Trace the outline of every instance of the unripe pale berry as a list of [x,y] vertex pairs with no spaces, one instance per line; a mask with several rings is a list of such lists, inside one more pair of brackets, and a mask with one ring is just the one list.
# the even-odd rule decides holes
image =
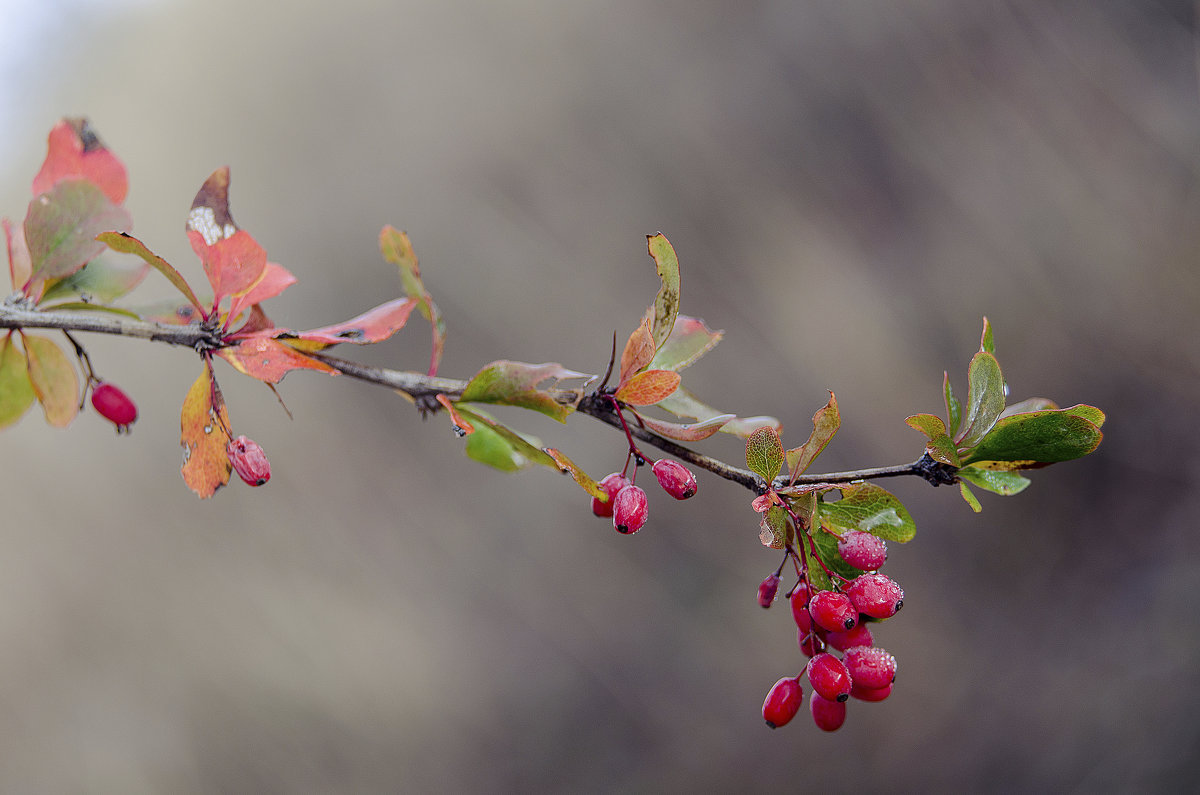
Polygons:
[[260,445],[243,435],[231,441],[227,446],[227,453],[234,469],[242,480],[251,486],[260,486],[268,482],[270,478],[270,466],[269,461]]
[[626,486],[630,485],[630,480],[621,473],[615,472],[604,477],[599,483],[600,487],[608,494],[608,499],[605,503],[593,496],[591,500],[591,507],[594,514],[599,517],[613,517],[615,498],[618,492]]
[[857,617],[859,612],[846,594],[826,590],[818,592],[809,600],[809,612],[814,622],[823,629],[830,631],[845,631],[853,628],[857,623]]
[[859,612],[875,618],[888,618],[895,614],[903,605],[904,592],[897,583],[885,575],[876,573],[868,573],[855,578],[847,588],[846,592]]
[[871,689],[883,688],[890,685],[895,677],[897,667],[896,658],[881,647],[860,647],[847,648],[844,655],[844,661],[856,685]]
[[114,423],[118,432],[127,432],[130,426],[137,418],[137,409],[135,403],[121,390],[108,382],[100,382],[92,389],[91,402],[95,410],[103,417]]
[[759,604],[764,608],[769,608],[774,600],[776,596],[780,580],[778,574],[771,574],[759,584],[757,596]]
[[830,700],[825,698],[814,692],[810,700],[810,708],[815,724],[821,729],[828,732],[836,731],[844,724],[846,713],[846,703],[842,701]]
[[860,687],[856,682],[851,689],[850,695],[855,699],[868,702],[877,702],[885,700],[892,693],[893,685],[889,684],[881,688],[870,688]]
[[645,491],[635,485],[627,485],[618,492],[614,501],[613,515],[614,527],[623,534],[630,534],[635,533],[643,527],[648,517],[647,497]]
[[803,690],[797,678],[792,677],[781,679],[773,686],[767,695],[763,705],[762,713],[767,725],[774,729],[785,725],[796,715],[802,702]]
[[845,532],[838,540],[837,546],[839,554],[846,563],[856,568],[868,571],[878,569],[887,561],[887,550],[886,543],[881,538],[866,532],[854,530]]
[[676,499],[681,500],[689,498],[696,494],[698,486],[694,475],[685,467],[676,461],[664,458],[656,461],[652,466],[652,470],[660,485],[669,494]]
[[852,684],[851,674],[843,661],[828,653],[820,653],[810,659],[806,671],[814,692],[826,699],[834,701],[844,701],[849,698]]
[[828,645],[840,651],[845,651],[851,647],[860,646],[868,647],[873,645],[873,638],[868,625],[861,623],[852,629],[844,632],[827,632],[826,639]]

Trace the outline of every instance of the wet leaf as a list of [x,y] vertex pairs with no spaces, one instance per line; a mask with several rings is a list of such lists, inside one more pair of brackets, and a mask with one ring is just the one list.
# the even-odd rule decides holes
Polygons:
[[840,426],[840,414],[834,393],[830,391],[830,398],[826,405],[817,411],[812,418],[813,428],[807,441],[800,447],[787,451],[786,459],[792,482],[807,469],[833,438]]
[[32,273],[32,266],[31,257],[25,239],[23,225],[13,226],[8,218],[0,219],[5,233],[12,289],[17,290],[26,284]]
[[974,355],[969,368],[969,380],[970,384],[965,424],[955,440],[960,448],[969,448],[974,446],[991,428],[1003,410],[1005,404],[1004,383],[999,364],[992,354],[982,351]]
[[774,549],[784,549],[787,543],[791,540],[792,532],[787,514],[783,507],[776,505],[771,505],[762,515],[760,522],[760,541],[764,546]]
[[121,262],[100,258],[89,261],[82,269],[63,279],[54,282],[48,286],[42,297],[41,304],[45,306],[54,301],[77,297],[84,298],[90,303],[107,304],[129,293],[143,281],[150,269],[147,262]]
[[1030,480],[1013,471],[998,471],[969,467],[964,467],[957,472],[958,476],[980,487],[998,494],[1009,496],[1016,494],[1023,490],[1030,484]]
[[960,481],[959,485],[960,489],[960,494],[964,500],[976,514],[982,512],[982,506],[974,494],[967,485],[965,481]]
[[694,396],[685,387],[680,386],[672,395],[658,403],[656,406],[678,417],[693,418],[702,422],[718,417],[733,417],[723,423],[720,430],[743,439],[747,438],[753,431],[761,427],[772,427],[779,433],[782,429],[782,423],[774,417],[760,416],[741,418],[717,410],[705,404]]
[[785,459],[785,455],[780,437],[777,431],[769,427],[764,427],[756,430],[747,437],[746,446],[746,454],[748,467],[756,474],[763,479],[768,487],[781,472]]
[[681,378],[677,372],[668,370],[646,370],[636,374],[625,383],[614,395],[617,400],[632,406],[644,406],[653,405],[669,396],[678,388]]
[[342,343],[367,344],[383,341],[403,328],[417,302],[410,297],[391,301],[374,308],[359,316],[341,323],[295,334],[301,340],[319,343],[326,347]]
[[314,359],[271,337],[271,332],[257,334],[241,339],[236,345],[218,350],[217,354],[242,373],[270,384],[278,384],[287,373],[297,369],[306,369],[336,375],[339,371],[327,363]]
[[1049,409],[1058,409],[1059,407],[1055,402],[1046,398],[1032,397],[1007,406],[1001,414],[1001,418],[1013,415]]
[[209,498],[219,488],[228,482],[232,466],[228,456],[227,447],[230,441],[228,413],[212,375],[211,368],[207,365],[191,387],[184,401],[181,416],[181,443],[184,453],[184,463],[181,472],[186,484],[201,498]]
[[628,340],[621,357],[619,374],[618,387],[622,386],[637,373],[644,369],[655,356],[654,340],[651,330],[651,319],[647,316],[632,333]]
[[544,448],[544,452],[553,459],[560,472],[570,475],[579,486],[591,496],[607,500],[607,494],[600,485],[569,458],[556,448]]
[[675,319],[673,330],[648,365],[648,369],[680,370],[690,365],[717,345],[723,336],[724,331],[713,331],[707,328],[703,320],[680,314]]
[[120,205],[126,196],[128,188],[126,171],[120,160],[105,147],[85,118],[69,118],[61,120],[52,130],[48,139],[48,154],[33,182],[33,194],[38,195],[51,189],[63,180],[76,178],[88,181],[96,185],[112,203]]
[[0,337],[0,428],[13,424],[27,411],[36,398],[27,367],[25,356],[13,339],[14,332],[10,332]]
[[949,379],[948,374],[944,371],[943,387],[944,399],[946,407],[948,424],[947,433],[952,437],[956,435],[959,429],[962,417],[961,412],[961,404],[954,395]]
[[657,434],[674,440],[692,442],[709,438],[723,428],[726,423],[736,419],[733,414],[716,415],[702,421],[684,424],[674,423],[653,418],[634,411],[644,427]]
[[172,266],[163,259],[149,250],[141,241],[130,235],[120,232],[106,232],[97,236],[97,240],[115,251],[137,255],[167,278],[169,282],[178,289],[198,312],[202,316],[206,314],[206,310],[181,274]]
[[380,247],[385,260],[398,266],[406,295],[418,301],[418,309],[424,318],[431,323],[432,342],[429,375],[436,375],[444,347],[446,336],[446,326],[442,315],[423,283],[417,258],[407,234],[390,226],[384,227],[380,235]]
[[[564,423],[583,395],[582,388],[572,396],[573,402],[566,404],[560,403],[550,390],[557,388],[559,382],[564,379],[591,378],[585,374],[569,370],[556,363],[532,364],[502,360],[489,364],[471,379],[460,398],[464,402],[511,405],[537,411]],[[538,386],[547,381],[552,382],[549,388],[543,389]]]
[[842,499],[835,502],[823,503],[821,511],[821,523],[839,535],[846,530],[853,529],[871,533],[885,540],[905,543],[915,536],[915,523],[905,507],[899,499],[879,486],[869,483],[856,483],[841,487]]
[[995,469],[1020,469],[1079,458],[1095,450],[1103,438],[1100,426],[1104,420],[1103,412],[1092,406],[1080,405],[1063,409],[1038,411],[1006,417],[998,421],[988,434],[963,459],[964,464],[978,464],[980,468]]
[[665,236],[660,233],[647,237],[649,254],[655,261],[658,274],[663,283],[656,297],[654,305],[653,334],[656,349],[661,348],[673,329],[679,305],[681,285],[679,263],[674,249]]
[[72,359],[51,339],[22,332],[22,341],[25,351],[28,374],[35,394],[44,410],[47,423],[55,427],[65,427],[76,417],[79,406],[79,381]]
[[95,184],[78,179],[71,179],[59,183],[30,202],[24,225],[24,233],[32,265],[32,279],[40,283],[69,276],[104,250],[104,245],[96,240],[97,235],[110,230],[125,231],[131,227],[131,218],[125,209],[112,203]]

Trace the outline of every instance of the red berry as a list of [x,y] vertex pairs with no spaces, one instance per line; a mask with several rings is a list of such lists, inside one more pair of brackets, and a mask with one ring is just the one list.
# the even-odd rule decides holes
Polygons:
[[819,728],[825,731],[830,732],[838,730],[844,724],[846,713],[846,703],[842,701],[829,700],[814,692],[810,701],[810,708],[814,721]]
[[764,608],[769,608],[774,600],[776,596],[780,580],[778,574],[771,574],[759,585],[757,595],[759,604]]
[[599,517],[609,517],[613,516],[615,497],[620,490],[630,484],[630,480],[621,473],[615,472],[604,477],[599,484],[608,496],[608,501],[602,502],[594,496],[591,500],[591,507],[594,514]]
[[852,629],[844,632],[831,632],[827,634],[826,638],[828,645],[842,652],[856,646],[863,646],[867,647],[873,645],[873,637],[867,624],[861,623]]
[[820,627],[829,631],[845,631],[853,628],[857,623],[858,610],[854,606],[849,597],[841,593],[827,590],[819,592],[809,600],[809,611],[813,621]]
[[664,458],[656,461],[652,466],[652,470],[659,483],[665,491],[677,500],[682,500],[692,497],[697,491],[697,482],[694,475],[686,468],[676,461]]
[[105,418],[114,423],[118,432],[125,432],[129,430],[129,426],[137,419],[137,409],[135,403],[121,390],[108,382],[98,382],[92,391],[91,402],[96,411]]
[[892,691],[893,685],[889,684],[881,688],[870,688],[860,687],[856,682],[851,689],[850,695],[856,699],[869,702],[878,702],[886,699]]
[[244,482],[251,486],[260,486],[268,482],[270,478],[270,466],[269,461],[260,445],[243,435],[231,441],[227,446],[227,453],[234,469]]
[[895,614],[903,605],[904,592],[896,582],[885,575],[876,573],[868,573],[855,578],[848,587],[846,592],[859,612],[875,618],[888,618]]
[[897,665],[895,657],[882,648],[876,647],[853,647],[845,650],[844,661],[856,685],[866,688],[876,689],[891,685],[895,677]]
[[849,697],[852,684],[851,674],[842,660],[828,653],[821,653],[814,656],[808,663],[806,671],[814,692],[824,698],[833,701],[846,701]]
[[635,533],[643,527],[648,517],[647,497],[645,491],[635,485],[627,485],[619,491],[614,501],[614,511],[613,515],[614,527],[623,534],[630,534]]
[[794,620],[800,630],[806,633],[812,630],[812,620],[808,610],[809,592],[806,584],[800,583],[790,597],[791,610]]
[[800,628],[798,631],[798,644],[800,649],[804,655],[810,658],[823,651],[825,647],[824,643],[819,634],[815,631],[808,632]]
[[785,725],[796,715],[802,702],[803,691],[797,677],[781,678],[771,689],[767,695],[762,708],[763,717],[769,727],[774,729]]
[[843,560],[849,565],[862,570],[874,570],[880,568],[887,560],[887,547],[883,539],[869,533],[855,530],[851,530],[844,533],[838,540],[838,551]]

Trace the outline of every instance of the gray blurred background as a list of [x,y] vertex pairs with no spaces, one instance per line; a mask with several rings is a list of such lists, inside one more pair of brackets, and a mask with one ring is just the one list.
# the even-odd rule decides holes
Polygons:
[[[19,792],[731,791],[777,787],[1072,791],[1185,790],[1200,774],[1198,361],[1200,97],[1191,2],[886,2],[656,2],[12,2],[0,2],[0,211],[19,221],[51,127],[63,115],[87,115],[129,168],[134,232],[194,279],[203,279],[182,230],[194,191],[215,167],[232,166],[234,216],[301,281],[272,306],[277,321],[304,328],[335,322],[399,294],[399,280],[375,248],[383,223],[408,229],[451,332],[442,373],[463,378],[497,357],[602,371],[614,329],[626,335],[658,287],[643,235],[665,231],[683,260],[683,310],[728,331],[725,342],[685,376],[695,392],[727,411],[780,416],[794,445],[833,388],[846,425],[818,465],[823,471],[910,461],[922,448],[905,415],[939,409],[943,368],[960,388],[986,313],[1014,396],[1099,404],[1110,417],[1098,455],[1038,472],[1029,490],[972,514],[952,490],[894,482],[919,523],[917,539],[893,550],[887,570],[907,588],[906,610],[875,635],[901,661],[896,693],[884,704],[853,703],[844,730],[824,736],[806,716],[772,733],[758,714],[765,690],[801,665],[787,608],[758,609],[753,591],[778,558],[760,547],[747,491],[703,475],[698,498],[678,505],[651,491],[651,524],[629,539],[590,515],[584,494],[546,470],[508,476],[468,462],[442,417],[423,423],[402,399],[356,382],[295,373],[280,386],[295,422],[260,385],[220,369],[236,430],[254,436],[272,457],[274,479],[260,491],[236,483],[202,503],[179,480],[178,408],[200,365],[186,352],[136,341],[88,339],[98,371],[136,396],[142,416],[128,439],[89,412],[64,433],[47,428],[36,410],[0,439],[0,791]],[[601,475],[621,465],[622,439],[598,423],[502,414]],[[428,331],[420,322],[364,359],[412,370],[426,365]],[[736,461],[740,443],[722,436],[702,449]],[[145,298],[171,296],[163,279],[149,279]]]

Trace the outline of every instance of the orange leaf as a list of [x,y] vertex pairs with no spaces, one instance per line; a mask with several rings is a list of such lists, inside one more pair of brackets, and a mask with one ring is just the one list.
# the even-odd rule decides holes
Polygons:
[[25,349],[28,372],[35,394],[43,407],[48,424],[55,427],[65,427],[76,417],[79,406],[79,388],[78,377],[71,360],[56,343],[47,338],[21,332],[22,340]]
[[271,384],[279,383],[288,372],[297,369],[309,369],[331,374],[338,374],[338,370],[330,365],[307,356],[271,337],[275,330],[270,329],[263,333],[245,338],[235,346],[217,351],[219,355],[242,373]]
[[629,338],[621,357],[618,387],[622,386],[635,374],[647,365],[653,359],[656,349],[651,327],[651,319],[647,316]]
[[447,411],[451,418],[454,432],[461,437],[474,433],[475,427],[461,416],[452,402],[448,399],[446,395],[440,393],[436,395],[436,399]]
[[183,405],[181,416],[181,442],[184,452],[184,464],[181,471],[186,484],[201,498],[208,498],[219,488],[228,482],[232,466],[228,456],[227,447],[230,441],[228,413],[212,375],[211,366],[206,363],[205,369],[190,388]]
[[674,393],[681,381],[680,373],[667,370],[651,370],[636,374],[615,393],[616,399],[633,406],[653,405]]

